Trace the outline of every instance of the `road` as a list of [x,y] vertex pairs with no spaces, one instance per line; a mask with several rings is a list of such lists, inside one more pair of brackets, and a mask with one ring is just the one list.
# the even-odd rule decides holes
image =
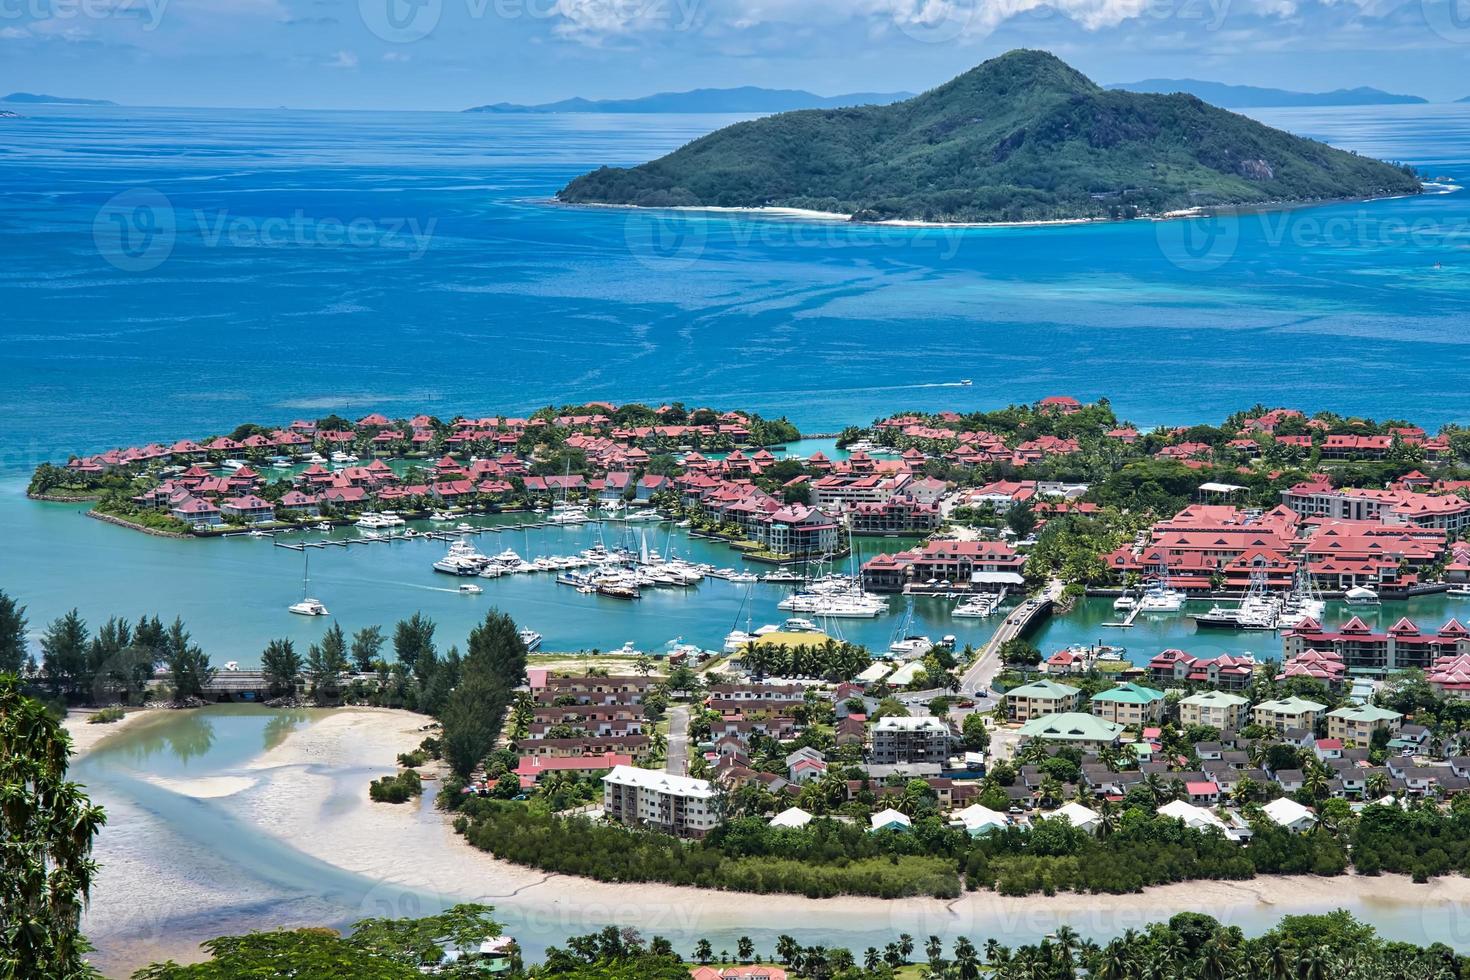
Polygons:
[[689,707],[683,705],[670,705],[668,713],[669,728],[666,757],[666,772],[684,776],[687,772]]
[[992,636],[962,677],[961,690],[967,695],[978,696],[989,690],[995,677],[1001,670],[1000,648],[1006,642],[1019,636],[1023,628],[1042,605],[1057,602],[1064,588],[1064,583],[1059,579],[1051,579],[1040,596],[1029,598],[1010,612],[997,628]]

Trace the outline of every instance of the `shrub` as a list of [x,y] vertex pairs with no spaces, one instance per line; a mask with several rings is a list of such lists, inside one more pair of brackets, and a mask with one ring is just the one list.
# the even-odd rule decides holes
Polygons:
[[126,715],[122,707],[112,706],[100,710],[88,716],[87,720],[89,724],[107,724],[116,722],[120,720]]
[[418,773],[410,768],[392,776],[385,776],[370,783],[369,790],[370,799],[376,802],[384,802],[396,804],[407,802],[409,799],[420,796],[422,792],[422,782]]

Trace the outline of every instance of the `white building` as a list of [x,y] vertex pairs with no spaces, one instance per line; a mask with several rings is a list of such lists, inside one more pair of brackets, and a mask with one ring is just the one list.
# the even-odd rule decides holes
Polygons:
[[1316,817],[1308,808],[1286,797],[1281,797],[1262,805],[1262,811],[1266,817],[1279,826],[1294,832],[1303,832],[1310,829],[1316,822]]
[[607,817],[629,826],[650,828],[677,836],[702,837],[718,824],[715,803],[716,794],[709,781],[619,764],[604,777],[604,811]]

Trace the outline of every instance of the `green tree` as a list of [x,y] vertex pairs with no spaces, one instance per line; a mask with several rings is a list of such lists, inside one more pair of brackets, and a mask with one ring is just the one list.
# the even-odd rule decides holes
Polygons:
[[74,697],[84,689],[88,666],[89,630],[76,608],[49,623],[41,641],[43,660],[43,673],[54,697]]
[[510,696],[509,688],[482,671],[475,671],[465,675],[459,686],[450,694],[441,718],[443,731],[442,740],[444,757],[453,772],[462,779],[468,779],[474,770],[489,753],[499,735]]
[[28,659],[26,639],[27,620],[25,614],[26,608],[18,604],[4,591],[0,589],[0,674],[20,675]]
[[101,807],[92,804],[78,785],[66,779],[70,750],[70,738],[40,702],[22,695],[14,676],[0,674],[0,789],[5,803],[0,808],[4,844],[0,854],[0,977],[77,978],[95,975],[83,958],[88,947],[79,930],[80,917],[98,868],[91,856],[93,840],[107,819]]
[[370,673],[380,658],[385,641],[381,628],[374,625],[360,629],[354,634],[351,645],[351,656],[354,668],[360,673]]
[[435,623],[416,611],[409,619],[399,621],[395,628],[393,643],[396,659],[422,683],[423,679],[421,661],[433,662],[435,658],[434,636]]
[[202,699],[203,688],[213,680],[215,673],[208,656],[200,647],[193,643],[181,620],[177,616],[164,637],[164,659],[177,700]]
[[263,652],[261,660],[263,672],[271,693],[294,692],[296,681],[302,670],[302,660],[290,639],[277,639],[269,642]]
[[464,666],[465,671],[485,670],[507,687],[513,687],[525,681],[527,650],[514,621],[508,615],[492,609],[480,625],[470,632]]

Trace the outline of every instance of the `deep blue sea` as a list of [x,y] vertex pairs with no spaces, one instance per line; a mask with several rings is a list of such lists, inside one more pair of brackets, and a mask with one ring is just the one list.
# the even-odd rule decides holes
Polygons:
[[[1215,418],[1258,401],[1414,418],[1430,425],[1470,417],[1460,380],[1470,367],[1470,194],[1463,192],[1225,220],[1015,229],[901,229],[717,214],[654,214],[556,207],[545,202],[567,179],[595,165],[639,163],[732,120],[733,116],[559,116],[40,107],[0,124],[0,453],[7,468],[83,450],[328,412],[513,411],[586,398],[708,401],[789,416],[813,431],[903,408],[986,407],[1058,393],[1111,398],[1122,413],[1145,424]],[[1269,123],[1457,180],[1470,171],[1470,105],[1263,111]]]

